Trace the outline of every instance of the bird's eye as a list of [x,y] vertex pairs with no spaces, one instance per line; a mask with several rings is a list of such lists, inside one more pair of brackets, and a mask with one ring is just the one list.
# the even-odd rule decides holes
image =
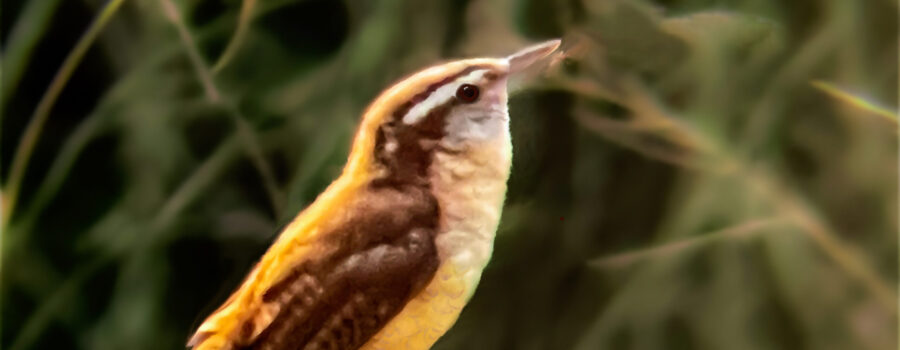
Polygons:
[[475,102],[478,98],[480,92],[478,87],[470,84],[464,84],[458,87],[456,94],[456,97],[463,102],[467,103],[471,103]]

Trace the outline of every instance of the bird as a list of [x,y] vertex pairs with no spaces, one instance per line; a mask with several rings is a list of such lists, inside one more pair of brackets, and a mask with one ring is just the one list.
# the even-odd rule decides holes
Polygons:
[[233,294],[201,323],[186,345],[196,350],[222,350],[245,349],[275,350],[428,349],[451,327],[474,292],[492,253],[511,170],[512,152],[508,106],[508,79],[557,50],[561,40],[552,40],[524,48],[511,55],[498,58],[470,58],[451,61],[421,70],[387,88],[366,108],[352,143],[348,160],[340,176],[286,226]]

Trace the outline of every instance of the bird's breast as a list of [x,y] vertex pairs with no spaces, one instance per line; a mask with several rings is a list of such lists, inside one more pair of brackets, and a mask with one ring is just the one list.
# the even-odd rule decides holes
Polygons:
[[429,349],[433,343],[453,325],[478,284],[483,269],[491,256],[494,238],[501,214],[511,162],[511,147],[508,136],[486,146],[461,153],[436,153],[430,172],[432,190],[439,203],[441,221],[436,243],[441,264],[431,282],[406,305],[402,311],[364,346],[362,350],[394,349],[417,350]]
[[466,299],[470,296],[477,284],[482,270],[491,256],[495,234],[499,223],[507,186],[511,162],[511,146],[508,135],[460,153],[437,153],[430,173],[432,190],[439,203],[441,219],[439,233],[436,240],[440,261],[452,263],[463,275],[463,279],[466,283]]

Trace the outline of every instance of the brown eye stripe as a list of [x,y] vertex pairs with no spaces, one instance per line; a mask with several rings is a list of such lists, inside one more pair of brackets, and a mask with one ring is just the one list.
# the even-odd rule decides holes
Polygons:
[[[491,65],[473,65],[430,85],[425,89],[400,106],[393,112],[392,117],[377,128],[375,136],[374,155],[375,161],[387,170],[387,174],[382,178],[374,180],[370,185],[375,188],[388,187],[399,187],[405,185],[428,185],[427,172],[430,167],[433,153],[438,149],[434,146],[424,146],[423,142],[439,140],[444,136],[445,118],[456,104],[460,103],[458,98],[453,98],[432,108],[413,126],[404,125],[400,120],[417,104],[425,100],[433,93],[441,87],[454,81],[460,77],[477,70],[492,69]],[[484,79],[489,81],[501,78],[502,74],[493,71],[489,71],[484,74]],[[386,148],[389,143],[394,143],[397,147],[391,150]]]
[[394,118],[400,119],[405,115],[417,104],[427,99],[431,94],[442,86],[454,81],[460,77],[468,74],[476,70],[485,69],[489,69],[490,67],[486,65],[477,65],[468,67],[453,75],[445,78],[428,86],[425,90],[413,96],[412,98],[401,105],[392,114]]
[[483,79],[487,80],[488,81],[493,81],[498,79],[501,75],[495,72],[489,72],[484,74]]

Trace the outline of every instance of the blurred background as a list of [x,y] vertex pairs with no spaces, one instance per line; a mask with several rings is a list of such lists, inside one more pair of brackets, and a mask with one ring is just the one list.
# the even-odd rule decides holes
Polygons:
[[896,349],[898,325],[897,1],[889,0],[630,0],[342,0],[4,0],[1,14],[2,62],[2,302],[0,346],[5,349],[180,349],[199,322],[228,296],[285,224],[341,172],[360,112],[384,88],[409,73],[448,58],[505,55],[529,43],[561,36],[563,52],[520,84],[510,103],[515,156],[507,201],[492,260],[471,303],[435,349]]

